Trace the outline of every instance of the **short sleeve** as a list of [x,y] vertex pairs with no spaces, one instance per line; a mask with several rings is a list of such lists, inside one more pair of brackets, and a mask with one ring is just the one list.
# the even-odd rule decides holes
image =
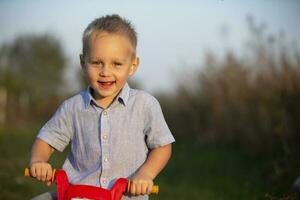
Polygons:
[[153,97],[152,97],[147,107],[147,121],[146,126],[145,133],[147,137],[146,142],[147,142],[147,146],[151,149],[159,147],[175,142],[175,140],[169,128],[168,127],[164,117],[162,111],[161,107],[158,101]]
[[71,130],[72,126],[70,120],[71,122],[71,111],[68,107],[68,105],[66,101],[65,102],[61,104],[55,113],[47,123],[42,127],[37,136],[37,138],[38,138],[44,141],[50,145],[57,150],[62,152],[69,143],[71,139],[72,132]]

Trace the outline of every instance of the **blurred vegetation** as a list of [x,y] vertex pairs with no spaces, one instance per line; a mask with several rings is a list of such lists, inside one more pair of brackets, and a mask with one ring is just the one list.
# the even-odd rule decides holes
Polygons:
[[[151,199],[275,199],[298,199],[292,188],[293,183],[300,174],[300,136],[299,132],[300,128],[300,55],[298,45],[288,43],[282,33],[276,35],[268,33],[266,25],[255,22],[253,18],[247,17],[250,37],[243,55],[230,51],[221,59],[212,52],[207,53],[203,68],[178,77],[179,83],[172,93],[164,94],[156,94],[162,106],[166,120],[177,140],[172,158],[169,164],[156,181],[161,185],[162,190],[159,197],[152,197]],[[0,148],[0,168],[0,199],[26,199],[48,189],[44,185],[21,177],[23,167],[27,165],[31,146],[38,128],[54,111],[61,100],[65,98],[63,75],[67,62],[59,41],[50,35],[34,36],[27,35],[18,38],[14,41],[3,45],[0,49]],[[59,154],[51,161],[56,168],[60,167],[65,154]],[[86,84],[79,75],[80,83]],[[133,83],[139,87],[140,83]]]
[[[182,81],[178,86],[173,96],[160,94],[160,99],[168,124],[177,138],[193,138],[198,145],[223,146],[234,146],[250,158],[258,158],[257,163],[262,156],[269,161],[269,166],[259,179],[260,179],[266,193],[271,192],[276,196],[291,193],[293,182],[300,174],[300,133],[300,105],[300,55],[299,50],[295,45],[288,46],[282,34],[276,36],[268,34],[265,24],[256,24],[252,17],[248,17],[249,31],[252,37],[247,44],[246,54],[238,56],[232,52],[227,53],[223,60],[212,53],[207,53],[205,67],[201,72],[192,73],[188,76],[177,78]],[[248,179],[252,178],[249,173]]]
[[0,125],[5,126],[3,125],[9,126],[18,123],[27,122],[38,119],[48,117],[50,112],[58,103],[62,93],[62,88],[64,88],[64,82],[63,75],[68,64],[59,40],[50,35],[25,35],[17,38],[13,41],[2,45],[0,49],[0,110],[1,112]]

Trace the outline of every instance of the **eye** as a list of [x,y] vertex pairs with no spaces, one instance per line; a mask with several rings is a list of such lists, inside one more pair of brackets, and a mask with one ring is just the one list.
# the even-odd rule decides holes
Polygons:
[[91,61],[91,64],[97,65],[101,64],[101,61],[97,60],[93,61]]
[[91,60],[90,63],[92,66],[101,66],[103,64],[101,60]]
[[113,65],[117,67],[119,67],[123,65],[121,62],[114,62]]

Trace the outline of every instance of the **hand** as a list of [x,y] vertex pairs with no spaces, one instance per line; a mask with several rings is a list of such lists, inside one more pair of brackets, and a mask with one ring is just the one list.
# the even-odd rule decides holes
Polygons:
[[52,176],[52,168],[50,164],[46,162],[32,162],[30,168],[30,172],[32,176],[33,177],[34,177],[38,180],[44,182],[49,186],[51,185],[52,181],[51,182]]
[[130,191],[131,195],[137,196],[140,195],[149,195],[151,192],[153,186],[153,182],[152,178],[148,177],[144,175],[140,175],[136,174],[131,180]]

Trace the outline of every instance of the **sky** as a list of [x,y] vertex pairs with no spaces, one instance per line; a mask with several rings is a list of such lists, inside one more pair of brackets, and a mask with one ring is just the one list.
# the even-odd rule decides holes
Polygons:
[[[73,73],[79,68],[79,56],[82,44],[81,39],[83,31],[91,21],[103,15],[116,13],[130,20],[134,25],[138,33],[138,46],[137,53],[140,58],[140,66],[133,79],[139,82],[144,89],[150,91],[172,91],[180,79],[190,75],[193,71],[203,67],[205,53],[211,51],[221,56],[229,49],[235,52],[241,52],[249,35],[246,20],[247,15],[252,15],[257,22],[267,24],[269,33],[276,33],[284,31],[286,38],[300,45],[300,0],[191,0],[179,1],[169,0],[161,1],[155,0],[151,1],[141,0],[91,0],[87,1],[75,0],[0,0],[0,46],[13,40],[18,36],[24,34],[40,34],[51,33],[61,40],[69,62],[69,69],[66,76],[69,81],[70,89],[77,83]],[[221,35],[225,32],[227,36]]]

